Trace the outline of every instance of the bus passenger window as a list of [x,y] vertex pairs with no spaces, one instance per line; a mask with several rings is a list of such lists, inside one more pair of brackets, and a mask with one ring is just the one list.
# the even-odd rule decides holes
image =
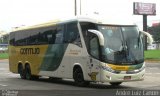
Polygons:
[[75,44],[79,46],[81,46],[81,43],[79,31],[77,26],[77,22],[75,22],[67,24],[67,28],[65,34],[65,38],[64,42],[67,43],[71,43]]
[[88,22],[80,22],[80,23],[82,34],[84,38],[85,44],[87,48],[87,49],[89,52],[88,48],[89,50],[88,40],[87,33],[85,33],[89,30],[87,29],[93,29],[97,30],[96,24]]
[[63,37],[64,29],[64,25],[59,25],[57,29],[57,34],[55,36],[55,42],[56,44],[60,44],[63,43]]
[[48,30],[44,32],[43,33],[41,37],[43,37],[41,38],[40,39],[44,38],[43,39],[43,42],[45,42],[45,44],[54,44],[55,42],[55,38],[54,34],[56,34],[55,30]]

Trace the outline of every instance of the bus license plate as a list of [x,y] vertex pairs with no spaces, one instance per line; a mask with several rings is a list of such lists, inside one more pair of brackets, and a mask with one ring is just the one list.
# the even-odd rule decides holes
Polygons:
[[124,76],[124,80],[131,80],[131,76]]

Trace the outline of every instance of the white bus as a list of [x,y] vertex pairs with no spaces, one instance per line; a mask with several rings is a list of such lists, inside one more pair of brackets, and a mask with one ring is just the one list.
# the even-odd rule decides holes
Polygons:
[[46,76],[50,77],[74,79],[75,83],[80,86],[84,86],[89,84],[91,82],[108,82],[113,85],[119,85],[123,82],[134,81],[139,81],[144,79],[145,70],[144,55],[144,51],[142,39],[142,33],[146,33],[139,31],[136,25],[122,24],[115,24],[99,22],[95,20],[87,18],[77,18],[63,21],[57,20],[57,21],[19,29],[15,31],[10,33],[9,48],[9,67],[11,72],[20,74],[21,79],[36,79],[42,76]]

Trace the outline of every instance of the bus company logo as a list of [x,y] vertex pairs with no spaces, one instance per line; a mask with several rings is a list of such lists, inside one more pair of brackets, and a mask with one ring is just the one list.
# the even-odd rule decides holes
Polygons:
[[20,54],[26,55],[35,54],[40,54],[40,48],[21,48],[20,50]]
[[94,81],[96,80],[96,75],[97,77],[98,72],[91,72],[93,73],[88,73],[89,77],[90,75],[91,80],[95,80]]

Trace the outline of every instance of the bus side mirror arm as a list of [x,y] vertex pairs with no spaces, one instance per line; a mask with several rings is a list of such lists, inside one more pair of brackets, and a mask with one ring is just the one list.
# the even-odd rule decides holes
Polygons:
[[99,40],[100,45],[103,46],[104,46],[104,36],[103,35],[100,31],[96,30],[90,29],[86,32],[90,32],[97,35]]
[[148,42],[150,46],[153,42],[153,38],[152,35],[147,32],[143,31],[140,31],[142,34],[148,37]]

